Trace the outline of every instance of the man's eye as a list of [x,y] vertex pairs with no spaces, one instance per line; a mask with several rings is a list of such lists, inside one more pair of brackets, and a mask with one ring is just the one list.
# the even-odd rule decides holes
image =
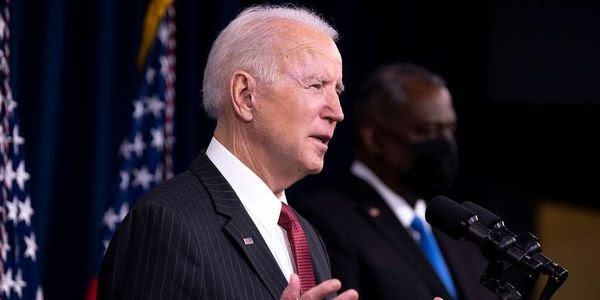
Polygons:
[[429,136],[435,133],[435,127],[433,126],[420,126],[416,128],[416,132],[420,135],[425,136]]
[[318,83],[310,85],[311,88],[320,89],[324,86],[323,85],[322,83]]

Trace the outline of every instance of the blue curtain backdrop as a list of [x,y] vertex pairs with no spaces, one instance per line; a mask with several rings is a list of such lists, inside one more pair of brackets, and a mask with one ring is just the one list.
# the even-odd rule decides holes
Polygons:
[[[523,4],[518,1],[492,1],[484,4],[443,3],[423,1],[399,1],[331,0],[327,1],[291,1],[317,10],[339,30],[341,35],[339,46],[344,59],[344,81],[348,88],[342,99],[348,121],[339,126],[329,151],[323,175],[302,181],[290,191],[308,188],[316,181],[326,182],[351,160],[350,106],[361,82],[378,64],[396,61],[413,61],[443,75],[448,81],[459,117],[458,137],[462,166],[457,195],[463,195],[462,200],[479,200],[506,217],[517,231],[531,228],[531,208],[536,198],[547,197],[594,206],[595,190],[592,174],[597,170],[599,147],[590,142],[599,124],[600,100],[593,80],[600,65],[596,53],[600,43],[596,30],[600,27],[599,5],[581,4]],[[47,299],[83,299],[95,263],[94,258],[101,215],[117,178],[117,152],[128,125],[139,76],[135,64],[147,0],[59,0],[29,1],[12,1],[13,19],[11,40],[13,89],[20,111],[29,167],[43,284]],[[214,125],[205,115],[199,105],[203,69],[210,46],[216,35],[249,1],[202,1],[180,0],[176,2],[177,22],[176,141],[174,159],[176,172],[181,172],[209,141]],[[518,213],[510,206],[523,208]]]
[[[112,0],[84,1],[50,0],[37,3],[26,1],[13,1],[12,61],[14,93],[24,120],[23,128],[28,144],[27,155],[32,181],[32,196],[36,213],[35,225],[38,236],[40,266],[46,299],[82,299],[96,264],[94,257],[97,246],[101,218],[116,181],[118,147],[128,129],[133,99],[136,95],[139,76],[135,65],[147,0],[122,1]],[[213,124],[202,114],[199,105],[201,75],[207,50],[217,31],[232,18],[239,9],[234,2],[205,3],[198,1],[177,2],[177,41],[185,46],[178,49],[176,130],[177,134],[175,161],[177,171],[182,171],[209,137]]]

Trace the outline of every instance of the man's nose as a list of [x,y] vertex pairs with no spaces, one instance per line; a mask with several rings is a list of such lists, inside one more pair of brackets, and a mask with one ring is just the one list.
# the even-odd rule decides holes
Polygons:
[[326,97],[326,106],[323,112],[322,117],[331,121],[332,122],[341,122],[344,118],[344,114],[341,105],[340,101],[339,96],[336,91],[332,93],[329,93]]

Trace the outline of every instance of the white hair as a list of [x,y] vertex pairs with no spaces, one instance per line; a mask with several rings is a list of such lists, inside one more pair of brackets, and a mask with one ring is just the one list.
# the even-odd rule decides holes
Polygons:
[[228,97],[228,89],[230,77],[235,71],[240,70],[246,71],[259,80],[267,82],[274,82],[278,63],[273,42],[281,38],[281,31],[277,29],[277,24],[273,24],[275,20],[284,20],[310,27],[327,35],[337,42],[338,34],[333,27],[313,12],[303,8],[283,6],[252,6],[243,11],[223,29],[216,39],[209,54],[203,80],[203,107],[210,117],[217,118],[220,108],[220,102]]

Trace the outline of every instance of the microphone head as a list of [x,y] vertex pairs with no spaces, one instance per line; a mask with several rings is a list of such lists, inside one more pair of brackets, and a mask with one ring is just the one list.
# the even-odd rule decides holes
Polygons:
[[[440,195],[435,197],[427,203],[426,220],[433,226],[447,234],[454,239],[458,239],[463,237],[466,235],[468,228],[471,223],[477,218],[473,212],[459,204],[448,198]],[[475,219],[471,220],[474,216]]]
[[502,227],[504,226],[500,217],[486,209],[470,201],[466,201],[461,204],[471,210],[477,215],[480,222],[484,225],[489,228]]

